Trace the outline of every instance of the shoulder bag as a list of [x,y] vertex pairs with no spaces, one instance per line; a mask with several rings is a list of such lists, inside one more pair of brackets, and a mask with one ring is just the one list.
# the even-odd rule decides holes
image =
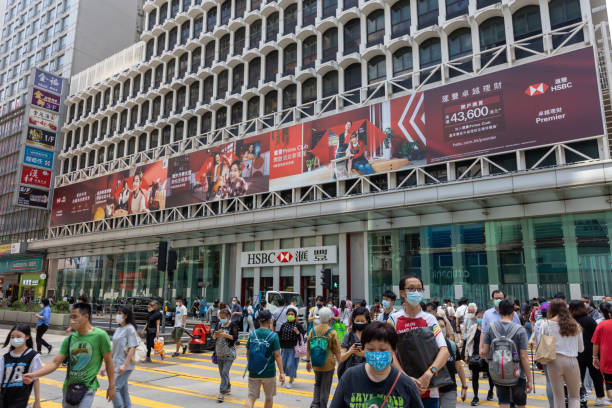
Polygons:
[[[95,377],[93,378],[89,385],[84,382],[76,382],[68,385],[66,391],[65,400],[67,404],[77,406],[81,403],[85,395],[89,390],[89,386],[95,381]],[[69,381],[71,369],[72,362],[71,361],[71,351],[70,347],[71,341],[73,335],[70,335],[68,341],[68,351],[67,366],[66,381]]]
[[380,408],[384,408],[391,394],[395,388],[400,377],[402,372],[400,371],[402,370],[398,370],[398,374],[391,388],[387,394],[383,402],[380,407]]
[[546,321],[546,330],[547,334],[544,334],[544,330],[543,326],[540,330],[541,334],[540,341],[537,346],[535,356],[536,361],[542,364],[548,364],[556,359],[556,338],[550,335],[549,321]]

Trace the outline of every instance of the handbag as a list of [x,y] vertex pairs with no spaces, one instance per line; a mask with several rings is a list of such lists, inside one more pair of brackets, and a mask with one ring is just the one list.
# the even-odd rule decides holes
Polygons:
[[[433,326],[416,328],[404,333],[400,333],[396,354],[399,359],[402,368],[407,375],[414,378],[419,378],[426,372],[435,360],[439,352],[439,348],[434,335]],[[438,375],[431,378],[429,388],[436,388],[454,384],[456,383],[451,377],[446,365],[438,371]]]
[[542,364],[548,364],[556,360],[556,338],[550,335],[550,330],[549,325],[547,320],[546,324],[547,334],[543,334],[543,328],[540,329],[541,333],[540,341],[537,346],[535,356],[536,361]]
[[298,342],[294,348],[294,354],[295,358],[300,358],[306,356],[307,352],[307,347],[306,343],[302,334],[300,334],[300,338]]
[[[65,398],[66,404],[78,406],[81,402],[86,394],[89,390],[89,386],[95,381],[95,376],[91,381],[89,385],[82,382],[76,382],[68,385],[66,391]],[[70,334],[68,342],[68,351],[66,380],[68,381],[70,375],[72,362],[71,361],[71,351],[70,347],[72,336]]]
[[399,379],[401,375],[401,371],[399,370],[398,369],[398,374],[391,388],[387,394],[383,402],[380,407],[380,408],[384,408],[391,394],[395,388]]
[[479,355],[473,355],[469,357],[468,361],[468,365],[471,366],[481,366],[482,364],[482,360]]
[[[132,364],[136,364],[146,357],[147,349],[139,337],[138,340],[138,344],[135,349],[135,351],[132,357],[131,362]],[[127,355],[129,351],[129,347],[126,347],[125,351]]]

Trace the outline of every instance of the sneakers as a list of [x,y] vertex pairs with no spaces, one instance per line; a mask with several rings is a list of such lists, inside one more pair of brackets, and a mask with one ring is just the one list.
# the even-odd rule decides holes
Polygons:
[[472,401],[470,405],[472,406],[476,406],[480,405],[479,398],[477,397],[475,397]]
[[228,395],[231,393],[231,386],[224,392],[223,393],[223,394]]
[[150,357],[146,357],[145,361],[143,362],[147,363],[151,363],[152,361]]
[[494,397],[494,393],[493,390],[489,390],[487,396],[487,401],[493,401]]
[[48,354],[50,354],[52,350],[52,346],[50,344],[47,348],[48,350]]
[[291,389],[293,388],[293,384],[289,382],[286,382],[285,385],[286,388]]
[[183,345],[182,353],[183,355],[186,354],[187,348],[188,347],[186,344],[184,347]]
[[224,396],[221,392],[219,395],[218,393],[217,400],[218,403],[222,403],[224,400]]
[[172,355],[172,357],[178,357],[179,355],[179,353],[178,352],[174,352]]

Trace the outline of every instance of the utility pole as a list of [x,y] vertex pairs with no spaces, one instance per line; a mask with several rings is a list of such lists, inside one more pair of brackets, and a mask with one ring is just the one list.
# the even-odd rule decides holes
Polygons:
[[[166,315],[166,300],[168,281],[168,264],[170,248],[170,240],[167,240],[165,247],[165,261],[163,265],[164,267],[164,275],[162,293],[162,313],[163,317],[162,322],[162,333],[165,333],[167,316]],[[159,258],[159,252],[158,255]]]

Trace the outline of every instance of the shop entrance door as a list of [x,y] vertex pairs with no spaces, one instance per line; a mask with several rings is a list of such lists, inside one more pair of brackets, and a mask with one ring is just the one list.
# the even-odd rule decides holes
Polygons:
[[273,277],[261,277],[260,280],[260,291],[272,291],[273,289]]
[[301,295],[306,305],[309,307],[313,306],[316,302],[316,276],[302,276],[301,289]]
[[241,304],[245,304],[248,299],[249,299],[253,300],[255,295],[253,291],[254,285],[254,278],[242,278],[241,295]]

